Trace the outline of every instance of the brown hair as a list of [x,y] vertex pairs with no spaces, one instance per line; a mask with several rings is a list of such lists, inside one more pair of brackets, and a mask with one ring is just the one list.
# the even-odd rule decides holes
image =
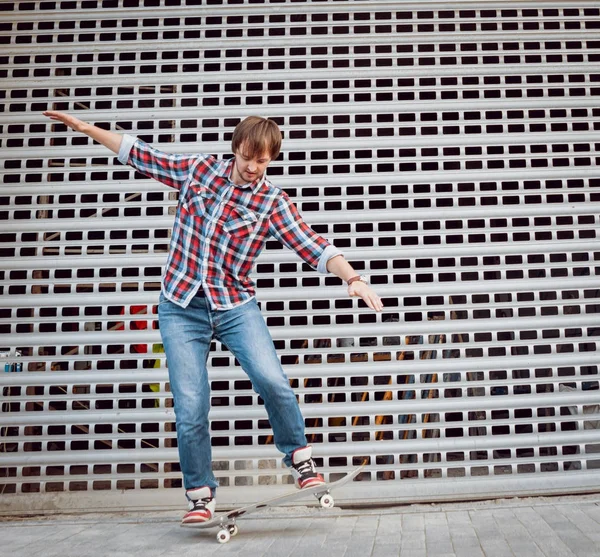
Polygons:
[[282,140],[282,134],[277,124],[272,120],[256,116],[250,116],[241,121],[236,127],[233,133],[232,140],[232,150],[234,154],[244,144],[245,151],[243,154],[251,158],[260,157],[266,152],[270,153],[271,160],[275,160],[279,154]]

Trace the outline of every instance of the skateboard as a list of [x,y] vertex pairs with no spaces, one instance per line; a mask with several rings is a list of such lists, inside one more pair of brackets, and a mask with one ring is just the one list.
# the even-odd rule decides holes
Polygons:
[[215,527],[219,527],[219,531],[217,534],[217,541],[222,544],[229,542],[232,537],[238,535],[239,529],[235,520],[241,517],[265,508],[277,506],[300,499],[308,495],[315,495],[323,508],[332,508],[334,505],[334,500],[330,493],[333,490],[353,480],[364,468],[365,463],[358,468],[348,474],[339,480],[330,483],[326,483],[289,493],[273,498],[245,506],[225,512],[216,514],[211,520],[205,522],[193,524],[182,524],[183,527],[203,529],[207,529]]

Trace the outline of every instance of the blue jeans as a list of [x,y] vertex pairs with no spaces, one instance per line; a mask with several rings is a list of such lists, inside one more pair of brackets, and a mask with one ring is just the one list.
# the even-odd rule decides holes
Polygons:
[[306,445],[304,422],[296,397],[282,368],[264,319],[255,299],[230,310],[218,311],[212,310],[205,296],[196,296],[185,309],[169,301],[161,294],[158,309],[160,329],[167,359],[170,384],[174,399],[179,456],[186,490],[208,485],[214,492],[218,484],[212,471],[212,456],[208,414],[210,407],[210,386],[207,371],[207,362],[211,341],[214,337],[225,345],[231,351],[251,380],[254,389],[263,399],[273,432],[275,445],[284,455],[284,463],[290,467],[292,451]]

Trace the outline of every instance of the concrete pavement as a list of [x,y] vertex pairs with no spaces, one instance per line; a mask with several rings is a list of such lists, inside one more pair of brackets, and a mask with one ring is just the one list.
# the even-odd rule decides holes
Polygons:
[[283,507],[266,510],[239,520],[240,534],[224,546],[216,542],[216,529],[204,530],[181,528],[179,524],[180,513],[117,513],[6,518],[0,522],[0,555],[15,557],[132,557],[180,557],[230,555],[242,555],[250,557],[462,557],[600,557],[600,494],[588,495],[497,500],[476,502],[411,505],[385,508],[324,510],[316,507]]

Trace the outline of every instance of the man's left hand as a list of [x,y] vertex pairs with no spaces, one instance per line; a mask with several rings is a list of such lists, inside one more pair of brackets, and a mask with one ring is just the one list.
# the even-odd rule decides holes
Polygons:
[[348,287],[348,294],[352,297],[360,297],[366,303],[368,307],[376,311],[381,311],[383,308],[383,304],[380,297],[371,289],[369,285],[361,281],[354,281]]

